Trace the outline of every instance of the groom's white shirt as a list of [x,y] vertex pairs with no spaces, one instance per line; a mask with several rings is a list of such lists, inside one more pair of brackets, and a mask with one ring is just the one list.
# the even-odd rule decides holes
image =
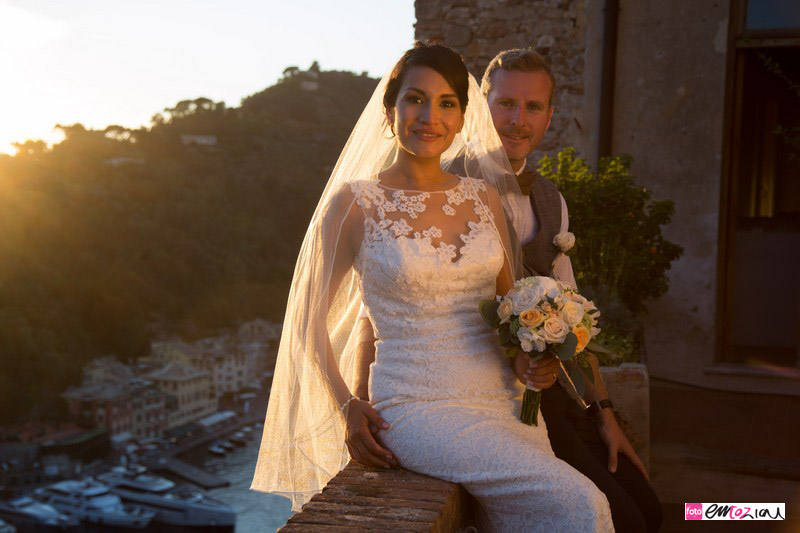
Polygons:
[[[517,209],[524,213],[524,216],[519,223],[520,227],[514,228],[523,246],[533,240],[539,232],[539,223],[532,208],[530,200],[527,195],[519,194],[512,194],[511,201],[515,203]],[[570,259],[566,254],[559,254],[555,261],[553,269],[553,274],[555,278],[563,282],[571,284],[573,287],[577,287]],[[561,203],[561,225],[558,233],[563,233],[568,231],[569,223],[567,206],[563,197],[559,192],[559,196]],[[515,174],[520,175],[525,169],[527,162],[526,160],[521,167]]]

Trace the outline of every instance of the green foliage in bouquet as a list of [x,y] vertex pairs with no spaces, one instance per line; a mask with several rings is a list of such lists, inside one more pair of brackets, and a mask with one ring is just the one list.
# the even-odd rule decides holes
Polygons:
[[[645,300],[663,295],[668,289],[667,269],[684,253],[682,247],[665,239],[661,227],[669,223],[674,213],[674,203],[670,200],[654,200],[650,191],[635,184],[630,172],[632,157],[625,155],[601,158],[596,173],[571,147],[563,150],[554,158],[546,156],[539,161],[538,172],[557,186],[569,206],[571,232],[576,235],[576,243],[570,253],[579,289],[588,297],[593,298],[603,313],[600,324],[603,330],[597,341],[609,349],[609,358],[615,352],[627,360],[638,359],[639,335],[634,317],[645,311]],[[603,354],[595,352],[603,360]]]

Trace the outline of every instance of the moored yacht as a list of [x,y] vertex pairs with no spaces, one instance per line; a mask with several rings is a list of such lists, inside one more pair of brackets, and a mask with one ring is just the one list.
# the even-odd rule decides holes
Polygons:
[[110,472],[97,476],[116,494],[126,501],[156,513],[152,522],[157,523],[197,528],[202,527],[234,527],[236,519],[235,511],[228,505],[211,498],[200,491],[189,487],[174,488],[174,483],[162,477],[148,473],[145,467],[131,464],[128,468],[116,467]]
[[214,455],[219,456],[224,456],[227,454],[227,450],[223,448],[220,444],[216,443],[211,443],[213,444],[208,447],[208,452]]
[[240,431],[233,434],[229,439],[232,442],[236,445],[240,447],[246,446],[247,442],[245,434]]
[[97,480],[109,486],[112,490],[118,486],[123,486],[148,492],[154,492],[158,493],[165,492],[175,487],[175,483],[163,477],[149,473],[146,467],[138,464],[132,464],[125,466],[114,466],[111,471],[96,476]]
[[90,524],[107,527],[138,529],[144,528],[151,520],[155,513],[141,508],[140,506],[124,505],[119,496],[110,492],[109,487],[95,480],[87,478],[82,480],[70,480],[58,482],[49,486],[38,488],[34,493],[35,498],[51,505],[60,511],[69,516]]
[[80,531],[80,521],[61,512],[51,505],[37,501],[27,496],[20,496],[7,501],[0,501],[0,518],[22,531]]

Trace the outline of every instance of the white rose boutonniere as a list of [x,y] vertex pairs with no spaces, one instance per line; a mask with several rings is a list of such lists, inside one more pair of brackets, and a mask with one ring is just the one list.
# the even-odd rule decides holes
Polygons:
[[565,253],[573,247],[575,243],[575,237],[573,233],[569,232],[564,232],[556,235],[553,240],[553,244],[563,253]]

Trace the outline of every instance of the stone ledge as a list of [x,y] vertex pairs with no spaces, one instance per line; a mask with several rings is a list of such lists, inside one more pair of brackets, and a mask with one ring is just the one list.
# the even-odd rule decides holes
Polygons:
[[292,516],[279,532],[332,532],[376,530],[414,532],[453,532],[465,527],[473,522],[473,507],[471,499],[464,489],[458,485],[397,468],[387,470],[370,468],[351,461],[343,470],[332,479],[321,493],[315,496],[303,507],[302,511]]

